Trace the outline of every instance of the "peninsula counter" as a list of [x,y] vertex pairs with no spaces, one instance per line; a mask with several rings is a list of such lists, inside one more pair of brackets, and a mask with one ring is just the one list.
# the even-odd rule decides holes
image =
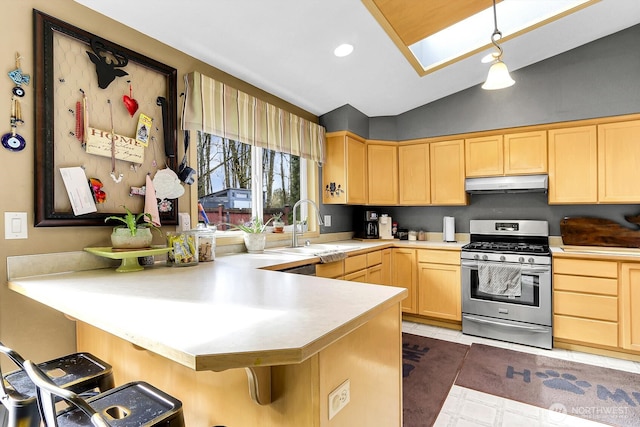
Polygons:
[[[8,278],[10,289],[55,309],[76,320],[78,351],[89,351],[112,364],[117,383],[143,379],[172,394],[183,402],[188,427],[233,426],[294,426],[401,425],[401,301],[407,294],[406,289],[296,275],[256,269],[216,261],[189,267],[166,267],[160,264],[136,273],[119,273],[107,268]],[[330,421],[328,416],[329,393],[348,379],[351,390],[350,403]]]

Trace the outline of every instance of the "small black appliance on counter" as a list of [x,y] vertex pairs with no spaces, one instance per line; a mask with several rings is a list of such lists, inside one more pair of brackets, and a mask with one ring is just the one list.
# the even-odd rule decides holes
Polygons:
[[379,237],[378,219],[378,215],[376,211],[371,211],[367,210],[369,211],[365,211],[364,232],[364,238],[369,239],[378,239]]

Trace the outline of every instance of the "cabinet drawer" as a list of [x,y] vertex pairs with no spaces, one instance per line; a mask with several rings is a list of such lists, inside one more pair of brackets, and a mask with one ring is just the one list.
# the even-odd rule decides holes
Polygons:
[[616,261],[602,261],[588,260],[566,259],[553,259],[553,267],[554,273],[563,274],[585,276],[590,276],[614,278],[618,278],[618,267]]
[[460,251],[437,250],[433,250],[421,249],[417,251],[418,262],[425,263],[425,262],[430,263],[443,264],[460,265]]
[[553,332],[554,338],[578,341],[586,343],[616,347],[618,346],[618,327],[616,323],[598,320],[585,319],[559,315],[554,315],[554,321]]
[[343,260],[324,264],[316,264],[316,276],[328,278],[337,278],[343,275]]
[[357,271],[349,274],[345,274],[343,280],[350,281],[365,283],[367,282],[367,271],[366,269],[364,270]]
[[366,254],[366,261],[367,267],[369,267],[377,265],[382,263],[382,251],[376,251],[374,252],[370,252]]
[[555,291],[553,300],[554,314],[559,314],[618,322],[618,301],[617,297],[593,295],[559,291]]
[[358,255],[346,258],[344,261],[344,273],[345,275],[356,271],[366,269],[367,265],[367,254]]
[[618,296],[618,283],[616,279],[596,277],[573,276],[571,275],[555,274],[553,280],[553,286],[554,290],[578,292],[605,295]]

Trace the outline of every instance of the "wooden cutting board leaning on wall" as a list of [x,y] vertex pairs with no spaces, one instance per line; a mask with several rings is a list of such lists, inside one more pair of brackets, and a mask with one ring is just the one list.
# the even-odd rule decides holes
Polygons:
[[564,245],[588,246],[623,247],[636,248],[640,248],[640,215],[634,216],[625,216],[625,219],[634,225],[629,226],[623,225],[611,220],[599,218],[583,217],[565,217],[560,223],[561,234]]

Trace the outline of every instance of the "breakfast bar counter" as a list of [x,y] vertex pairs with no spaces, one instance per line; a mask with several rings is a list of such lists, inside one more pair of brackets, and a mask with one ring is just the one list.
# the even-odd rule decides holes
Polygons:
[[[240,267],[231,263],[215,261],[190,267],[167,267],[161,264],[136,273],[116,273],[113,268],[106,268],[9,278],[10,289],[57,310],[76,321],[78,351],[90,351],[113,365],[117,383],[142,379],[150,382],[183,401],[188,426],[234,425],[269,426],[328,426],[361,424],[363,415],[373,425],[385,419],[384,425],[401,425],[401,301],[407,291],[402,288],[349,282]],[[329,421],[329,393],[346,380],[350,380],[351,402]]]

